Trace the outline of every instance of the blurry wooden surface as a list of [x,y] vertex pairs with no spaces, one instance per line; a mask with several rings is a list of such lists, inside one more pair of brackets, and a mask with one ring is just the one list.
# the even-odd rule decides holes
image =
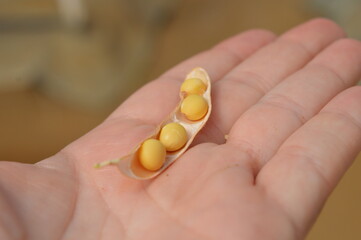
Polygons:
[[1,111],[0,116],[0,161],[17,161],[29,163],[36,162],[54,154],[69,143],[84,134],[99,123],[106,117],[105,113],[94,114],[66,107],[35,92],[26,91],[20,92],[12,92],[0,94],[0,107]]
[[[311,13],[303,5],[301,0],[251,1],[223,0],[221,5],[219,0],[184,0],[172,22],[167,28],[156,48],[149,72],[145,74],[146,78],[138,80],[145,83],[150,80],[155,78],[172,66],[202,50],[209,48],[219,41],[227,37],[251,28],[265,28],[280,33],[312,17]],[[26,89],[16,92],[0,92],[0,160],[18,161],[32,163],[52,155],[69,143],[99,124],[113,109],[103,109],[103,111],[91,112],[69,106],[51,99],[35,91]],[[349,239],[361,239],[361,231],[359,227],[361,219],[361,155],[345,176],[330,198],[310,234],[307,240],[326,239],[330,240]],[[47,5],[49,1],[41,0],[40,3]],[[120,104],[123,99],[119,99],[114,105]],[[45,7],[41,13],[47,12]],[[130,86],[136,83],[128,82]]]

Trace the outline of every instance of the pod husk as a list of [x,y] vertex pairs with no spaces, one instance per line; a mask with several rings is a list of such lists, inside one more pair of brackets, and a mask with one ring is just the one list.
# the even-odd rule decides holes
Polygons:
[[[138,151],[143,141],[136,146],[129,154],[123,157],[109,161],[108,164],[116,164],[121,172],[125,175],[133,179],[144,180],[152,178],[157,176],[167,168],[183,154],[187,150],[198,133],[204,126],[209,118],[212,109],[211,98],[211,81],[206,71],[202,68],[199,67],[192,70],[186,77],[186,79],[191,78],[199,78],[206,84],[207,88],[205,92],[202,95],[207,102],[208,106],[208,111],[204,117],[197,121],[191,121],[185,118],[185,117],[180,111],[181,104],[186,95],[184,92],[180,92],[180,102],[174,110],[154,131],[151,135],[144,139],[145,140],[151,138],[158,139],[161,128],[165,125],[172,122],[176,122],[184,126],[188,136],[188,140],[182,148],[174,152],[167,152],[164,165],[158,171],[150,171],[144,168],[140,163],[138,157]],[[108,165],[105,161],[103,165]],[[101,162],[98,167],[102,166]]]

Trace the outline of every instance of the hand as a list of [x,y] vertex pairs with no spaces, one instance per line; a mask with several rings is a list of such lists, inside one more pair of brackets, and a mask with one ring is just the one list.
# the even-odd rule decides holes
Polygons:
[[[189,239],[267,239],[288,240],[304,238],[328,196],[361,148],[361,87],[351,87],[361,78],[361,44],[354,40],[346,39],[342,30],[332,22],[322,19],[317,19],[294,28],[277,38],[272,33],[262,30],[252,30],[233,37],[175,67],[134,94],[99,126],[55,155],[34,165],[5,162],[0,163],[0,239],[127,239],[132,240]],[[173,110],[178,101],[178,90],[186,73],[198,66],[205,68],[213,81],[213,110],[211,118],[196,140],[197,144],[188,151],[156,179],[145,181],[138,181],[124,177],[114,166],[96,170],[92,167],[95,163],[124,155],[140,142]],[[224,134],[229,134],[228,141],[224,140]]]

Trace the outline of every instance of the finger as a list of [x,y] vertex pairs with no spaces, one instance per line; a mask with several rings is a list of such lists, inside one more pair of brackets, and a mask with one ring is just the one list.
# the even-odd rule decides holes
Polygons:
[[220,81],[216,82],[213,88],[213,108],[214,110],[209,122],[203,132],[207,133],[200,142],[205,141],[224,142],[224,135],[228,133],[235,122],[247,109],[253,105],[265,94],[288,76],[302,67],[324,48],[336,40],[344,36],[344,33],[341,28],[329,20],[323,19],[316,19],[298,26],[284,34],[272,43],[264,47],[231,71]]
[[135,93],[123,104],[102,124],[85,136],[65,148],[61,154],[72,155],[68,158],[74,158],[81,166],[90,169],[93,164],[98,162],[115,158],[128,153],[136,144],[140,142],[152,132],[155,128],[175,107],[179,100],[179,89],[181,82],[180,80],[184,78],[186,72],[197,66],[201,66],[209,70],[211,76],[214,81],[218,80],[232,68],[259,48],[264,45],[273,40],[274,35],[268,31],[258,30],[253,30],[238,35],[223,42],[210,50],[204,52],[177,66],[161,77],[157,80],[150,83]]
[[288,78],[262,98],[259,103],[243,114],[235,124],[230,133],[228,143],[237,145],[250,153],[252,158],[257,162],[258,168],[261,168],[275,153],[280,146],[291,134],[305,123],[309,119],[317,113],[336,95],[340,92],[356,83],[361,77],[361,44],[357,41],[348,39],[344,39],[336,42],[326,49],[313,60],[303,69]]
[[263,188],[268,196],[276,202],[293,220],[295,224],[301,232],[305,232],[316,217],[326,199],[350,165],[357,154],[361,149],[361,86],[348,89],[333,99],[325,108],[291,136],[282,146],[274,157],[265,166],[260,172],[256,180],[257,185]]

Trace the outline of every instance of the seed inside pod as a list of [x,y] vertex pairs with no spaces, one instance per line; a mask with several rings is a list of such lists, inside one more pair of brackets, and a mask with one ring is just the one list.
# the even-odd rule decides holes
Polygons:
[[188,140],[187,133],[185,129],[181,124],[174,122],[166,125],[162,128],[160,134],[159,138],[160,142],[164,145],[167,151],[176,151],[183,147],[187,141]]
[[159,169],[163,166],[165,159],[166,154],[166,150],[164,146],[159,140],[153,139],[146,139],[142,144],[139,150],[139,161],[144,168],[151,171],[155,171]]
[[183,101],[181,105],[181,112],[185,115],[187,119],[194,121],[202,119],[206,114],[208,110],[208,105],[206,101],[202,96],[193,94],[186,97]]
[[186,79],[181,86],[181,92],[184,92],[188,94],[188,95],[193,94],[201,95],[206,91],[207,87],[205,83],[202,80],[198,78],[188,78],[190,79]]

